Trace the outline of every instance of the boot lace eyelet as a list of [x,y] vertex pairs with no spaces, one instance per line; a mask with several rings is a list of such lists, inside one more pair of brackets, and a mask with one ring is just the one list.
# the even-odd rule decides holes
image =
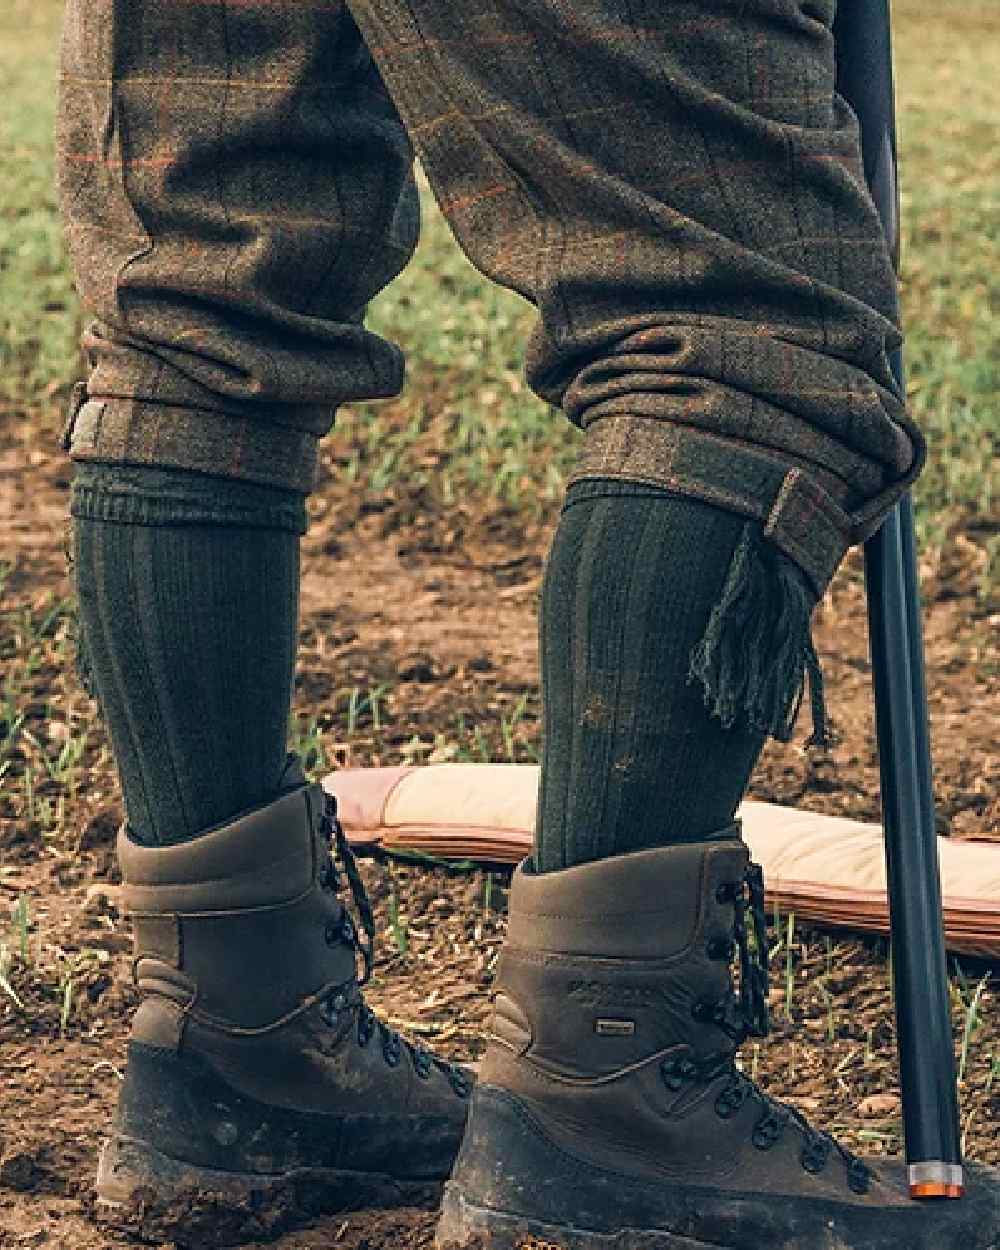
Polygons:
[[733,957],[734,951],[733,942],[728,938],[717,938],[712,939],[707,943],[706,952],[708,958],[714,961],[728,961]]
[[685,1084],[699,1079],[700,1073],[699,1066],[687,1056],[664,1059],[660,1065],[660,1074],[664,1084],[670,1090],[677,1093]]
[[463,1099],[468,1098],[472,1090],[472,1083],[462,1070],[455,1067],[450,1067],[449,1080],[452,1088],[458,1097]]
[[714,1107],[717,1115],[723,1119],[731,1118],[740,1110],[749,1095],[750,1087],[745,1081],[735,1077],[726,1087],[715,1101]]
[[420,1049],[416,1049],[413,1054],[413,1067],[418,1077],[424,1080],[429,1079],[433,1068],[433,1061],[431,1056],[426,1050]]
[[680,1073],[677,1061],[673,1060],[664,1060],[660,1066],[660,1073],[664,1084],[670,1091],[677,1092],[682,1088],[684,1081]]
[[338,944],[341,939],[341,925],[331,921],[326,924],[324,931],[324,939],[327,945],[331,947]]
[[320,1008],[321,1017],[328,1026],[332,1028],[337,1027],[341,1015],[350,1005],[349,995],[342,990],[336,990],[325,998]]
[[703,999],[698,999],[692,1005],[691,1010],[691,1014],[694,1020],[701,1022],[706,1022],[711,1021],[715,1007],[714,1001]]
[[821,1173],[825,1167],[829,1157],[830,1144],[821,1137],[817,1137],[805,1144],[800,1157],[801,1165],[806,1172],[815,1175]]
[[735,902],[739,888],[735,883],[727,882],[719,885],[715,892],[715,898],[717,903],[721,905],[729,904]]
[[386,1064],[390,1067],[394,1068],[398,1065],[401,1059],[401,1047],[397,1038],[393,1041],[383,1046],[383,1057]]
[[766,1151],[772,1148],[778,1140],[786,1123],[777,1115],[772,1112],[768,1112],[755,1124],[752,1136],[752,1143],[759,1150]]

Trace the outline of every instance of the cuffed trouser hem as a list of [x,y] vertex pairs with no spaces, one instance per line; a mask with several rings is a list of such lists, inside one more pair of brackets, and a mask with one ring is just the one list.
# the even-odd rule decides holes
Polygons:
[[588,422],[579,457],[569,483],[600,479],[645,483],[709,503],[760,523],[761,533],[801,569],[817,599],[823,595],[849,546],[868,537],[892,503],[907,488],[904,481],[881,491],[874,514],[870,505],[848,512],[851,494],[843,481],[803,460],[799,465],[787,454],[652,417],[611,413]]
[[315,486],[318,458],[318,436],[270,417],[270,423],[217,411],[153,403],[140,399],[92,397],[81,384],[76,389],[60,443],[73,460],[176,468],[255,483],[308,494]]

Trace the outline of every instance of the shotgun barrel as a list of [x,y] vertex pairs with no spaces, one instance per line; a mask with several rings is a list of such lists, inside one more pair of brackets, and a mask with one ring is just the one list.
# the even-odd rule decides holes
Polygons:
[[[936,834],[922,631],[912,505],[907,495],[865,546],[865,567],[892,940],[897,1039],[910,1193],[913,1198],[961,1198],[963,1177]],[[899,252],[899,214],[889,0],[840,0],[834,26],[838,89],[859,119],[865,176],[897,268]],[[895,377],[902,387],[903,365],[900,351],[890,360]]]

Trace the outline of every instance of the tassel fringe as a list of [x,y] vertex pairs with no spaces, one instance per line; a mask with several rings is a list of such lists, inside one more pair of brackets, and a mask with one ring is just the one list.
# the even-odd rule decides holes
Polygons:
[[790,741],[808,677],[813,730],[807,745],[829,745],[822,670],[811,639],[810,622],[816,599],[799,567],[764,538],[759,523],[748,522],[735,551],[721,598],[713,609],[704,635],[692,652],[688,680],[702,683],[706,707],[728,728],[743,722],[783,742]]

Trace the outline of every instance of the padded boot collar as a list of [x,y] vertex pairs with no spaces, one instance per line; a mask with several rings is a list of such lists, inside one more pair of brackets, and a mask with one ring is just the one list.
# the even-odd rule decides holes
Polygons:
[[282,778],[282,789],[273,800],[179,845],[156,848],[138,846],[123,831],[118,842],[125,885],[123,900],[134,921],[136,985],[147,997],[136,1017],[134,1036],[176,1049],[188,1018],[210,1031],[252,1033],[271,1031],[313,1007],[324,995],[352,984],[356,975],[355,929],[337,895],[330,853],[325,794],[319,784],[307,784],[296,761],[289,760]]
[[308,785],[295,756],[289,756],[280,782],[278,797],[186,842],[170,846],[146,847],[133,842],[124,825],[118,836],[118,855],[125,884],[124,903],[131,912],[206,913],[273,905],[289,901],[310,888],[315,876],[317,855],[323,844],[317,828],[324,809],[324,792],[318,783]]
[[749,859],[737,822],[712,840],[624,854],[543,874],[532,873],[526,860],[514,873],[509,908],[508,946],[524,950],[621,959],[667,958],[682,952],[694,938],[707,905],[708,883],[724,878],[738,884]]

